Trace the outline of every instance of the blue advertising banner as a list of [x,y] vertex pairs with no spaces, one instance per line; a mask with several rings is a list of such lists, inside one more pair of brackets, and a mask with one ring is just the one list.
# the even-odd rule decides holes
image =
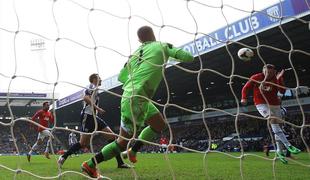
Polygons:
[[[253,13],[251,16],[242,19],[233,23],[229,24],[225,27],[221,28],[198,39],[180,47],[189,52],[190,52],[195,56],[201,55],[207,52],[209,52],[217,48],[221,47],[225,45],[226,41],[230,40],[236,41],[238,40],[262,31],[273,26],[280,25],[285,20],[293,16],[306,12],[310,12],[309,8],[304,0],[284,0],[282,2],[269,7],[261,11]],[[282,21],[280,20],[282,16]],[[310,0],[306,0],[309,2]]]
[[292,4],[295,14],[300,14],[306,12],[310,10],[310,0],[291,0],[292,2]]
[[81,90],[71,95],[64,98],[60,99],[56,101],[56,109],[60,109],[59,108],[73,103],[82,99],[83,98],[84,92],[83,92],[84,90]]
[[45,93],[0,93],[0,97],[2,98],[4,97],[5,99],[8,95],[11,98],[43,98],[47,97],[47,94]]

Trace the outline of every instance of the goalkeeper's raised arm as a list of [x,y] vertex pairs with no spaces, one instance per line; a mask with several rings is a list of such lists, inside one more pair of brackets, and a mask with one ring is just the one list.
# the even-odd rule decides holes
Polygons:
[[176,48],[171,44],[167,43],[166,50],[168,55],[173,58],[177,60],[175,61],[184,62],[189,62],[194,60],[194,57],[191,55],[192,54],[180,48]]

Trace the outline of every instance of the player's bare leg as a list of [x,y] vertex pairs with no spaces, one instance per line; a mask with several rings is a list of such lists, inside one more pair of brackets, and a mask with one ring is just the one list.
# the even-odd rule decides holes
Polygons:
[[82,148],[85,147],[87,147],[88,146],[90,141],[91,135],[83,134],[82,134],[80,138],[80,141],[79,142]]
[[114,132],[109,128],[111,127],[106,126],[108,127],[106,127],[100,131],[102,131],[110,134],[103,134],[104,138],[109,140],[113,140],[111,139],[116,140],[117,138],[118,137],[113,134]]
[[167,125],[161,113],[159,113],[153,116],[145,122],[148,124],[152,127],[152,129],[160,133],[161,132],[165,129]]

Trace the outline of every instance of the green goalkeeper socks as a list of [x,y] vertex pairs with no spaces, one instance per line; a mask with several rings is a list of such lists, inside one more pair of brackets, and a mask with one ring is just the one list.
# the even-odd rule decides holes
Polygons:
[[146,141],[150,141],[157,136],[157,132],[156,132],[149,126],[147,126],[147,127],[143,129],[138,138]]
[[[103,161],[106,161],[111,159],[117,155],[120,154],[121,151],[117,143],[115,141],[109,144],[104,147],[103,148],[100,153],[101,153],[103,157]],[[142,132],[140,134],[138,138],[147,141],[151,141],[155,136],[156,138],[157,134],[154,130],[153,131],[149,125],[148,127],[144,128]],[[96,166],[95,162],[94,162],[93,158],[89,160],[88,159],[87,164],[92,168]],[[140,147],[140,146],[135,148],[135,146],[133,146],[132,150],[136,152],[137,152]],[[96,162],[100,162],[102,158],[97,159],[98,161]]]
[[[148,127],[144,128],[140,134],[138,138],[139,139],[141,139],[146,141],[150,141],[157,136],[158,133],[153,130],[149,125]],[[138,152],[139,149],[143,146],[143,142],[139,141],[136,141],[132,148],[132,152],[134,153]]]
[[[102,160],[106,161],[111,159],[117,155],[121,154],[119,153],[121,152],[119,147],[117,143],[115,141],[103,147],[100,153],[101,153],[104,159]],[[95,167],[95,164],[92,159],[91,159],[87,161],[87,163],[91,168]]]

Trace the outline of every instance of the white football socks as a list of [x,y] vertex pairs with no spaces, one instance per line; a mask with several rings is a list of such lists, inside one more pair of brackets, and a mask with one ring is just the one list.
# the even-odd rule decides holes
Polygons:
[[52,141],[48,140],[46,146],[45,153],[48,153],[49,151],[50,142]]
[[291,145],[288,141],[284,133],[283,132],[283,131],[279,125],[280,124],[271,124],[272,131],[276,134],[274,135],[277,135],[279,139],[284,145],[287,149],[290,145],[291,147]]
[[279,136],[275,134],[275,139],[276,147],[276,151],[279,153],[283,153],[283,145],[281,141],[280,140]]
[[38,145],[37,146],[37,141],[32,147],[28,154],[32,154],[32,152],[36,150]]

